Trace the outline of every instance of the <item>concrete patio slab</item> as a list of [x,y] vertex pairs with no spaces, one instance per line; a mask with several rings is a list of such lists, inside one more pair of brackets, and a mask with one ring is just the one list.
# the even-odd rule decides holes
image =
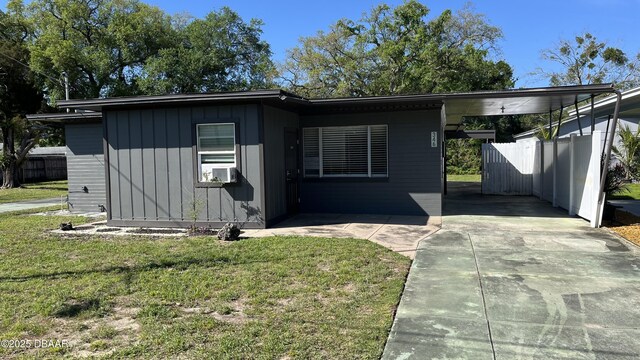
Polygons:
[[245,230],[242,236],[253,237],[278,236],[292,235],[337,238],[354,238],[367,239],[413,259],[419,242],[439,229],[440,218],[428,218],[424,216],[407,216],[348,214],[298,214],[268,229],[256,230]]
[[[640,359],[640,250],[611,232],[590,228],[587,221],[569,216],[546,203],[533,198],[484,196],[469,193],[471,187],[466,186],[461,196],[453,191],[445,200],[443,229],[420,242],[382,359]],[[469,329],[460,330],[460,324],[465,324]]]

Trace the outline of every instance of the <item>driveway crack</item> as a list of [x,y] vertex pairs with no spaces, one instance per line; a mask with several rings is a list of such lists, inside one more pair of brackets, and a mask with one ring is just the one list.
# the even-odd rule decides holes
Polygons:
[[480,289],[482,303],[486,321],[490,343],[493,357],[494,360],[496,360],[496,354],[493,341],[491,327],[488,315],[484,292],[481,275],[480,274],[477,256],[472,240],[469,234],[467,234],[471,247],[472,252],[474,257],[474,261]]

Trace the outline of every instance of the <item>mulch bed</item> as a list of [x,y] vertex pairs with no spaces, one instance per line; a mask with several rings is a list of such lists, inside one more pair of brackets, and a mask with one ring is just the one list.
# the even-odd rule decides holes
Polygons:
[[602,224],[634,244],[640,246],[640,217],[634,215],[628,212],[617,209],[616,208],[613,220],[607,221]]

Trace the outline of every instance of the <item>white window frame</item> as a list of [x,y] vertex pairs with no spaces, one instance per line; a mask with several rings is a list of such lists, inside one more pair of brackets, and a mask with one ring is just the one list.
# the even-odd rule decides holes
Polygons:
[[[203,182],[202,177],[202,155],[226,155],[233,154],[234,159],[233,163],[218,163],[210,164],[212,168],[221,169],[231,168],[235,168],[237,163],[236,142],[236,124],[232,122],[230,123],[204,123],[196,124],[196,148],[197,154],[198,176],[198,182]],[[201,151],[200,140],[200,127],[209,126],[226,126],[232,125],[233,129],[233,151]],[[203,137],[206,138],[213,138],[211,137]]]
[[[302,130],[303,147],[302,150],[304,155],[304,133],[305,129],[318,129],[318,136],[319,166],[318,171],[319,175],[307,175],[304,158],[303,159],[303,176],[306,178],[389,178],[389,147],[388,134],[389,130],[387,124],[377,124],[373,125],[363,125],[341,126],[315,127],[307,127]],[[367,165],[368,169],[367,174],[324,174],[323,149],[323,129],[332,128],[344,128],[353,127],[356,126],[367,127]],[[371,126],[384,126],[386,129],[385,135],[386,169],[386,174],[373,174],[372,170],[371,131]]]

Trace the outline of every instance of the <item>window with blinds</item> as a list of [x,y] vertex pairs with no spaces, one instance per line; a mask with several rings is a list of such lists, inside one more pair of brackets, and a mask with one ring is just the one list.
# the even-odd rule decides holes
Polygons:
[[303,128],[303,165],[305,177],[388,177],[387,154],[387,125],[372,125],[368,126],[351,126]]

